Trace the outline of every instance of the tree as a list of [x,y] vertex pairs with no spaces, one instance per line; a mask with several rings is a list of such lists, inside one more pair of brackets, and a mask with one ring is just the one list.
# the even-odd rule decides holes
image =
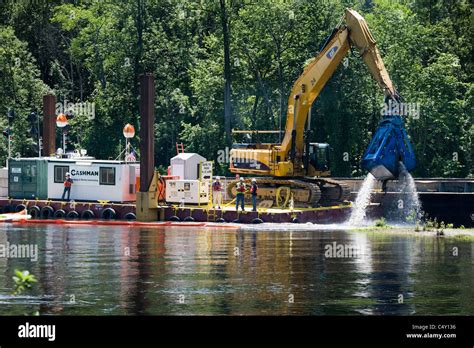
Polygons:
[[[41,110],[42,100],[42,96],[48,90],[46,86],[39,77],[40,74],[38,70],[34,59],[27,49],[27,44],[19,40],[15,35],[12,28],[0,26],[0,40],[2,43],[0,50],[0,129],[3,131],[7,126],[7,112],[10,108],[14,109],[16,115],[13,126],[13,134],[12,155],[34,156],[37,152],[34,143],[37,140],[31,138],[28,132],[29,125],[27,118],[31,111],[37,111]],[[2,137],[0,149],[0,163],[4,164],[7,156],[6,138]]]
[[[221,152],[227,153],[232,142],[231,129],[284,129],[287,110],[287,99],[292,87],[308,60],[317,55],[322,44],[340,20],[345,8],[351,6],[366,18],[393,82],[406,102],[420,105],[419,118],[409,114],[405,122],[415,148],[418,164],[415,174],[425,176],[472,176],[472,121],[473,109],[471,10],[468,1],[417,0],[413,1],[368,0],[356,2],[348,0],[326,1],[259,1],[227,0],[213,1],[145,0],[63,2],[55,0],[48,2],[0,2],[1,37],[6,44],[0,48],[1,71],[0,112],[4,113],[13,105],[22,119],[34,108],[41,109],[41,94],[47,90],[54,91],[59,101],[88,102],[95,106],[95,118],[79,114],[71,122],[71,147],[84,147],[97,158],[115,158],[120,152],[123,125],[128,122],[138,126],[138,74],[151,71],[156,78],[155,164],[165,168],[174,154],[176,142],[184,142],[187,150],[196,151],[209,159],[217,160]],[[380,120],[383,96],[361,59],[351,52],[329,81],[313,105],[311,141],[328,142],[332,148],[332,173],[337,176],[360,176],[365,174],[359,162]],[[25,137],[26,126],[20,121],[15,124],[16,140],[14,151],[24,155],[31,155],[31,139]],[[280,141],[275,135],[265,135],[253,140],[272,143]],[[228,174],[226,161],[218,166],[221,174]],[[22,56],[22,70],[15,66],[15,56]],[[5,158],[5,146],[0,148],[0,159]]]
[[220,13],[223,37],[224,57],[224,118],[226,137],[226,142],[229,146],[232,142],[231,135],[232,110],[231,99],[231,78],[230,55],[230,30],[229,28],[230,24],[229,17],[227,11],[225,0],[220,0]]

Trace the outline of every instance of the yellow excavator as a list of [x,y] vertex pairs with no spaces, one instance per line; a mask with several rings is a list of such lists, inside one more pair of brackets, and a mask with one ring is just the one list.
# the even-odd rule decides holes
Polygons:
[[[350,49],[356,49],[385,95],[385,101],[399,102],[400,98],[391,81],[373,37],[364,18],[353,9],[346,9],[340,23],[333,31],[317,56],[305,68],[301,75],[294,84],[289,97],[284,137],[281,143],[270,143],[234,144],[230,154],[230,172],[242,175],[263,176],[257,178],[259,200],[271,200],[281,207],[288,205],[289,200],[293,200],[295,206],[312,206],[340,204],[349,198],[349,188],[343,183],[328,178],[331,174],[329,168],[329,145],[325,143],[310,143],[305,135],[305,126],[310,130],[311,116],[311,105]],[[236,180],[228,185],[227,190],[231,197],[235,197]],[[387,146],[378,141],[374,146],[387,152]],[[403,162],[403,151],[396,154],[397,160]],[[394,173],[386,170],[384,179],[389,178]],[[377,154],[378,159],[383,158],[383,153],[371,152]],[[378,171],[374,170],[373,173],[379,173],[382,166],[378,166]],[[397,140],[385,139],[393,142]]]

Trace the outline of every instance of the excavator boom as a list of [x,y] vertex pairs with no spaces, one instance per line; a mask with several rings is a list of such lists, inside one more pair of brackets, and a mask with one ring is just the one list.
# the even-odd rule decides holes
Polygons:
[[[371,74],[377,82],[386,97],[386,101],[391,100],[395,103],[400,102],[400,97],[393,85],[382,59],[375,40],[369,30],[365,19],[354,10],[346,9],[345,16],[345,25],[340,25],[334,32],[318,55],[305,69],[303,73],[295,83],[288,100],[288,109],[285,136],[279,150],[289,154],[289,157],[298,163],[304,152],[304,130],[312,104],[336,69],[351,47],[355,48],[366,64]],[[362,163],[364,167],[370,171],[379,179],[386,179],[398,176],[397,170],[399,161],[403,162],[407,154],[414,158],[409,141],[403,129],[403,122],[397,118],[392,124],[393,131],[384,132],[386,138],[391,136],[404,139],[402,142],[398,142],[382,153],[383,149],[378,149],[376,157],[365,157]],[[384,171],[380,167],[382,158],[387,158],[390,152],[394,155],[395,166],[385,166]],[[411,170],[415,166],[412,162],[405,166]],[[387,130],[386,124],[389,119],[384,119],[383,129]],[[374,147],[381,143],[373,144]],[[375,166],[378,170],[372,170]],[[404,146],[405,142],[409,145]]]
[[385,96],[395,100],[399,100],[398,92],[394,88],[388,73],[385,67],[379,51],[376,46],[376,42],[368,28],[366,21],[360,14],[355,11],[350,9],[346,9],[345,16],[346,25],[350,32],[350,40],[353,47],[357,49],[360,56],[364,61],[368,68],[371,74],[377,82],[380,87],[383,91]]

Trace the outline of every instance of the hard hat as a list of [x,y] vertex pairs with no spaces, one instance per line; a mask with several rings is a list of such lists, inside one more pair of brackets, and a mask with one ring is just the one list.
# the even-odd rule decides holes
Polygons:
[[240,177],[240,181],[244,181],[244,178],[242,177]]
[[67,171],[65,175],[67,176],[70,176],[70,173],[68,172]]
[[256,179],[254,178],[253,177],[252,182],[256,182]]
[[216,180],[220,180],[220,177],[218,176],[216,176]]

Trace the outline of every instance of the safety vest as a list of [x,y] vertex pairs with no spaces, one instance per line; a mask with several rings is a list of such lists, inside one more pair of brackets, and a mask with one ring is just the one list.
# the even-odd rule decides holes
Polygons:
[[215,181],[212,186],[213,187],[213,191],[221,191],[221,184],[222,183]]
[[243,193],[246,191],[246,188],[244,183],[238,183],[237,186],[236,191],[237,189],[237,192],[242,194]]

